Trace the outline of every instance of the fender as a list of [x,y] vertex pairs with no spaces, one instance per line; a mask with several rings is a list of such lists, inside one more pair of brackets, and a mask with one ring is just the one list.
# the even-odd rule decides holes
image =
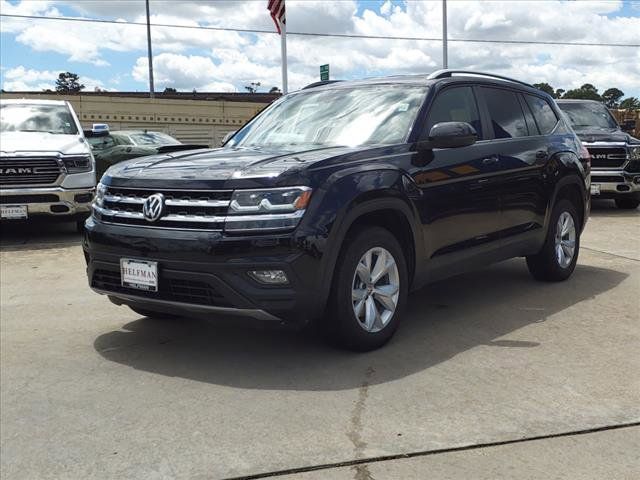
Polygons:
[[[317,237],[320,232],[322,259],[316,279],[317,307],[319,314],[326,304],[330,291],[337,260],[347,233],[353,224],[364,215],[380,210],[392,210],[403,216],[410,227],[413,239],[414,265],[409,265],[416,275],[418,266],[423,265],[422,238],[421,229],[416,229],[415,225],[419,218],[406,187],[403,173],[396,168],[378,165],[377,167],[363,169],[361,167],[347,175],[342,170],[338,175],[329,177],[326,186],[315,194],[314,214],[308,217],[323,218],[324,225],[305,225],[303,221],[297,232],[307,237],[312,229]],[[337,202],[343,204],[338,208],[331,207]]]
[[556,203],[558,194],[561,189],[569,185],[573,185],[577,187],[580,193],[584,208],[583,213],[583,220],[581,228],[583,230],[589,215],[590,207],[590,194],[589,190],[590,180],[590,175],[573,152],[559,152],[552,157],[554,161],[550,164],[555,166],[549,174],[557,178],[553,184],[553,189],[551,192],[549,205],[545,219],[545,231],[547,231],[550,214]]

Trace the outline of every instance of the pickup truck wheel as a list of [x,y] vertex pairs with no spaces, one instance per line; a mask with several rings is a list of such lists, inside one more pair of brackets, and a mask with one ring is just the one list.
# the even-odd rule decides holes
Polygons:
[[146,317],[153,319],[167,319],[176,318],[176,315],[169,314],[165,313],[157,312],[129,305],[128,306],[131,310],[140,315]]
[[627,210],[632,210],[637,208],[640,204],[640,200],[632,198],[619,198],[615,199],[616,208]]
[[347,240],[339,258],[330,300],[330,317],[328,318],[330,339],[349,349],[359,351],[368,351],[381,347],[392,337],[399,323],[406,301],[408,285],[408,277],[406,263],[401,247],[393,235],[387,230],[377,227],[369,227],[362,230]]
[[579,217],[575,206],[568,199],[561,199],[556,205],[552,213],[545,243],[541,250],[538,254],[526,257],[527,265],[531,274],[536,280],[547,281],[563,281],[570,277],[576,265],[579,251],[580,239]]

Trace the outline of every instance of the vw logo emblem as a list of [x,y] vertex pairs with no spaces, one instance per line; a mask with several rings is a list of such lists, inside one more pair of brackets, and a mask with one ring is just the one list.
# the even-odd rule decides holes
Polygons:
[[160,193],[155,194],[151,195],[144,201],[142,212],[145,219],[150,222],[154,222],[158,220],[162,215],[164,210],[165,203],[164,195]]

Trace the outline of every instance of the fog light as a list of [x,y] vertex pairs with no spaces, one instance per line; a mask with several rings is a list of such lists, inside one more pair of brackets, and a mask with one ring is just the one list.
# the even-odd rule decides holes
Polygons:
[[635,176],[633,179],[633,183],[638,184],[640,184],[640,176]]
[[288,280],[287,276],[285,272],[281,270],[258,270],[254,271],[249,271],[248,274],[254,279],[260,283],[271,285],[278,285],[287,284]]

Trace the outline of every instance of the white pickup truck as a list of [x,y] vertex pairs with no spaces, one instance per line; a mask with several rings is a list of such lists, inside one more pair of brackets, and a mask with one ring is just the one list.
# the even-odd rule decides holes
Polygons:
[[28,99],[0,100],[0,219],[4,221],[44,216],[76,221],[79,229],[89,214],[96,183],[95,162],[89,145],[84,137],[82,128],[70,103],[65,101]]

